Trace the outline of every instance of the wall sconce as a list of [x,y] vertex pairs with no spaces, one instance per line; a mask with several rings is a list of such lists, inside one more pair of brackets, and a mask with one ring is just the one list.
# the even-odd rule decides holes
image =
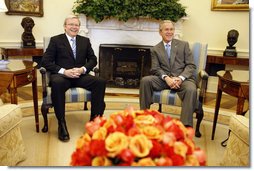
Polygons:
[[8,10],[6,6],[4,1],[6,0],[0,0],[0,12],[7,12]]

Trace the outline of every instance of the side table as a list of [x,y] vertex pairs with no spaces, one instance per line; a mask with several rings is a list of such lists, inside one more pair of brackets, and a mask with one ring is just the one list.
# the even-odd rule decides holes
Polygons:
[[216,127],[219,111],[222,93],[223,92],[224,92],[230,95],[238,98],[236,114],[238,114],[242,115],[243,113],[244,101],[249,99],[249,71],[241,70],[233,70],[229,71],[218,71],[217,74],[219,79],[218,82],[217,93],[215,111],[214,118],[213,122],[212,135],[211,139],[213,140],[214,138]]
[[11,102],[12,104],[16,104],[18,103],[17,98],[17,88],[20,87],[24,86],[28,84],[32,83],[33,102],[34,106],[34,111],[36,128],[36,132],[39,132],[39,125],[38,108],[38,104],[37,83],[37,77],[36,68],[37,64],[32,61],[22,60],[11,60],[9,61],[10,63],[5,67],[7,68],[1,68],[0,71],[0,78],[1,82],[0,86],[0,90],[8,89],[10,94]]
[[225,70],[225,66],[227,65],[244,66],[249,66],[249,58],[245,57],[237,56],[239,57],[230,57],[219,55],[208,54],[207,56],[206,65],[206,69],[205,69],[207,73],[211,76],[216,76],[216,72],[220,70]]
[[37,62],[38,66],[37,65],[38,69],[40,67],[41,59],[43,55],[43,47],[31,48],[27,48],[11,47],[0,47],[2,56],[3,59],[8,60],[9,56],[13,57],[20,56],[32,56],[33,61],[36,62]]

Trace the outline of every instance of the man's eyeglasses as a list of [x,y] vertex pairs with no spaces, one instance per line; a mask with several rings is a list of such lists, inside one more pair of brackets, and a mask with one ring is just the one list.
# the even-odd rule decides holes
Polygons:
[[71,24],[66,24],[66,25],[74,27],[74,26],[77,27],[81,27],[79,26],[81,25],[77,24],[69,23]]

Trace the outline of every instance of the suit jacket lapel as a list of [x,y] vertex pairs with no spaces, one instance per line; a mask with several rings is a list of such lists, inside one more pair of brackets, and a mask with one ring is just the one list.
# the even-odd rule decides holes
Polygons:
[[69,52],[72,57],[74,60],[74,55],[72,51],[72,49],[68,40],[67,36],[64,34],[63,38],[63,42],[68,51],[68,54]]
[[171,45],[171,50],[170,54],[171,52],[170,57],[170,66],[172,67],[175,60],[177,49],[177,43],[176,40],[175,42],[173,38]]
[[76,61],[78,59],[79,55],[79,48],[80,50],[79,45],[81,44],[80,41],[81,41],[79,36],[77,34],[76,39]]

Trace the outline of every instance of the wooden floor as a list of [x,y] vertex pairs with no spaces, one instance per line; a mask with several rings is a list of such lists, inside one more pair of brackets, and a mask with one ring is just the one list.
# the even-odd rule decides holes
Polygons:
[[[223,94],[222,96],[221,103],[220,107],[225,109],[236,110],[237,98],[234,97],[229,95]],[[22,87],[18,88],[18,102],[24,102],[22,101],[32,100],[32,94],[31,87]],[[204,105],[211,108],[215,108],[216,98],[216,94],[214,93],[208,93],[207,91],[204,101]],[[7,103],[10,102],[10,96],[7,91],[6,93],[2,94],[1,97],[3,101]],[[129,96],[138,97],[138,95],[136,94],[117,94],[118,97],[122,97]],[[39,85],[38,90],[38,100],[41,100],[42,98],[42,89]],[[107,93],[106,96],[116,96],[116,94],[112,93]],[[248,103],[246,103],[244,107],[246,109],[248,109]]]

